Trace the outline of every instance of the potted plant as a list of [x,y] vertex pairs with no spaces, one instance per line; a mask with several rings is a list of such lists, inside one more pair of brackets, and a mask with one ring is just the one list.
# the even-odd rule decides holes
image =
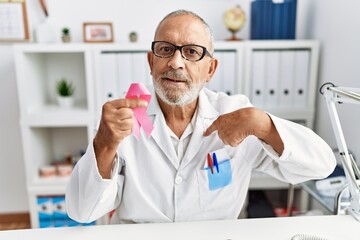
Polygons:
[[56,89],[58,97],[57,97],[59,105],[63,107],[69,108],[73,106],[74,102],[73,93],[74,95],[75,89],[75,88],[71,82],[67,81],[67,79],[63,78],[59,80],[56,85]]
[[130,42],[136,42],[138,38],[138,37],[137,33],[133,31],[134,32],[130,32],[129,36]]
[[63,29],[62,27],[62,41],[65,43],[71,42],[71,38],[70,29],[68,27],[64,27]]

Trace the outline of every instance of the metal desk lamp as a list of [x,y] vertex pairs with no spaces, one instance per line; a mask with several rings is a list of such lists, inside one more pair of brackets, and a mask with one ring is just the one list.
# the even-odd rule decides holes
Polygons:
[[360,190],[359,183],[356,178],[360,178],[360,172],[358,167],[354,159],[348,150],[340,122],[335,103],[345,103],[360,104],[360,88],[355,88],[337,87],[331,83],[325,83],[320,87],[320,92],[324,97],[326,101],[327,107],[330,117],[332,126],[335,136],[346,178],[350,194],[350,206],[346,210],[347,213],[352,215],[356,220],[360,221]]

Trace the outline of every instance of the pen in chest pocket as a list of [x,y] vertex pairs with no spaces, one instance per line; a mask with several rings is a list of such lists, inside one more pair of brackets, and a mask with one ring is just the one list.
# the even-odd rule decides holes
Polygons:
[[212,174],[214,173],[213,166],[213,161],[212,161],[210,153],[208,153],[207,158],[208,165],[210,169]]
[[214,153],[212,154],[212,158],[210,153],[208,153],[207,158],[208,167],[210,168],[212,174],[214,174],[214,166],[216,169],[217,173],[219,173],[219,165],[216,154]]
[[213,156],[213,164],[215,165],[217,172],[218,174],[219,172],[219,165],[217,159],[217,157],[214,151]]

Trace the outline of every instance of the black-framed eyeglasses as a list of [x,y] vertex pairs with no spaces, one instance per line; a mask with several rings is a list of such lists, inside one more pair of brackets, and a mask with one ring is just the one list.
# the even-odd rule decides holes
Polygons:
[[200,61],[206,55],[207,55],[212,58],[212,55],[208,52],[206,48],[202,46],[193,44],[189,44],[181,46],[177,46],[171,43],[163,41],[153,41],[152,44],[151,49],[155,56],[162,58],[169,58],[173,56],[178,49],[180,52],[182,57],[187,60],[193,62]]

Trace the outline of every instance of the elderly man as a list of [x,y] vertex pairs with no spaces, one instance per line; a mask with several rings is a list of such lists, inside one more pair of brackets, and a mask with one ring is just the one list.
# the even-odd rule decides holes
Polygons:
[[[154,86],[153,97],[149,104],[139,99],[117,99],[104,104],[98,132],[82,158],[75,167],[66,194],[66,204],[69,216],[75,220],[82,222],[89,222],[97,219],[112,210],[116,210],[111,223],[134,223],[188,221],[223,219],[234,219],[238,217],[244,202],[248,188],[252,170],[265,172],[280,180],[292,183],[297,183],[306,180],[324,178],[332,172],[336,163],[332,150],[322,139],[309,129],[289,121],[274,116],[252,106],[247,97],[242,95],[228,96],[222,93],[215,93],[203,87],[210,81],[218,65],[218,61],[213,55],[213,37],[208,24],[196,14],[183,10],[178,10],[167,15],[158,25],[152,44],[152,51],[147,54]],[[138,139],[131,135],[133,123],[133,108],[147,107],[147,113],[155,128],[149,138],[142,130]]]

